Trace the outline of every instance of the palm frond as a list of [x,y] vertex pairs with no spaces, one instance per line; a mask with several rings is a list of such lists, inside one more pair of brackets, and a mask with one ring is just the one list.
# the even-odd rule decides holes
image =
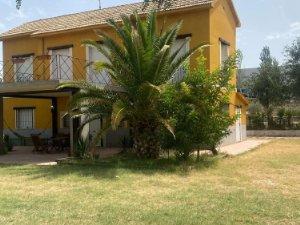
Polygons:
[[114,103],[112,112],[111,117],[111,122],[113,130],[116,130],[118,127],[121,121],[124,119],[125,115],[126,106],[125,105],[122,101],[119,100]]
[[193,48],[182,56],[176,60],[174,61],[176,62],[171,62],[170,61],[171,65],[169,72],[170,72],[169,74],[173,75],[186,61],[188,59],[195,53],[200,50],[209,46],[210,45],[206,45],[200,44],[199,45]]

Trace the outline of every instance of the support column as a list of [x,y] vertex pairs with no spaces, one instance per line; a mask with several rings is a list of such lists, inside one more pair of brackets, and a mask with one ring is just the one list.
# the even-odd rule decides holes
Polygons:
[[[76,119],[70,118],[70,150],[68,154],[70,155],[68,156],[72,156],[74,155],[74,151],[76,142],[78,139],[79,138],[78,129],[80,125],[80,118],[74,118]],[[73,93],[70,96],[70,100],[71,100]]]
[[4,147],[3,137],[4,133],[3,134],[4,126],[4,117],[3,102],[4,102],[3,97],[0,97],[0,149],[3,149]]
[[73,120],[74,119],[70,118],[70,127],[69,125],[70,129],[70,149],[68,153],[69,156],[72,156],[74,152],[74,136],[73,132],[74,134],[73,129]]
[[[70,131],[70,149],[68,153],[69,156],[73,156],[74,154],[74,140],[75,142],[74,135],[74,125],[73,120],[70,116],[70,123],[69,127]],[[71,101],[72,96],[72,92],[69,98]]]
[[57,136],[58,130],[58,125],[57,127],[58,121],[58,115],[57,102],[57,98],[53,98],[51,99],[52,101],[51,111],[52,113],[52,135],[53,137]]

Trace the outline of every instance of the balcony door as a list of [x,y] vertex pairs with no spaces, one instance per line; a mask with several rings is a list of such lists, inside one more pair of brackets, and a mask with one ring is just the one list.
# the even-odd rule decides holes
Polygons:
[[52,50],[50,51],[51,59],[51,80],[71,80],[73,79],[73,75],[72,54],[72,48],[65,48],[63,49],[58,49]]
[[107,58],[96,49],[97,48],[92,47],[88,47],[87,49],[88,63],[90,64],[88,68],[88,74],[87,78],[89,82],[93,83],[97,83],[101,84],[106,85],[110,84],[110,79],[108,74],[107,71],[100,71],[100,72],[95,70],[93,64],[95,62],[108,62]]
[[31,56],[27,56],[29,57],[13,58],[14,65],[15,79],[16,82],[25,82],[33,80],[33,57]]

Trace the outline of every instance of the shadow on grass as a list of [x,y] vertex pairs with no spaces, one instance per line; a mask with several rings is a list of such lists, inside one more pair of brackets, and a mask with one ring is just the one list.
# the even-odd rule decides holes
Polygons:
[[8,168],[11,173],[26,174],[32,176],[33,179],[45,178],[49,179],[53,179],[65,176],[74,175],[84,177],[91,177],[97,179],[117,179],[119,175],[128,173],[149,175],[160,174],[175,174],[181,176],[187,176],[192,170],[203,170],[214,167],[221,157],[216,157],[204,155],[197,159],[193,158],[187,161],[180,161],[173,157],[169,159],[165,158],[154,160],[140,159],[128,154],[122,154],[108,159],[96,160],[72,160],[62,161],[58,166],[26,166],[0,165],[0,168]]

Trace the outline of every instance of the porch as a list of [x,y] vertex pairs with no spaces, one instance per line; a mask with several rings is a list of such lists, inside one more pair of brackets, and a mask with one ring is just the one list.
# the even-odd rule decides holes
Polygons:
[[[116,91],[118,91],[109,79],[106,73],[100,73],[95,71],[91,66],[92,60],[83,60],[65,55],[53,54],[40,56],[29,55],[15,56],[11,59],[0,63],[0,137],[7,133],[14,135],[11,131],[15,129],[29,141],[32,134],[45,134],[44,137],[55,137],[61,133],[69,135],[70,145],[68,155],[72,155],[74,150],[74,144],[78,138],[77,129],[80,124],[80,119],[69,119],[66,126],[62,128],[59,125],[66,122],[62,120],[62,116],[67,112],[67,102],[77,90],[71,89],[58,90],[57,87],[62,83],[68,81],[87,81],[96,85]],[[48,125],[47,129],[21,129],[18,130],[17,121],[11,121],[10,127],[7,126],[6,117],[11,116],[6,114],[16,114],[15,110],[21,107],[15,107],[10,112],[4,111],[4,100],[9,98],[12,99],[24,99],[25,102],[29,99],[40,100],[42,101],[47,100],[50,102],[48,106],[43,106],[45,114],[34,115],[40,120],[48,120],[52,123]],[[106,134],[110,137],[99,142],[99,147],[120,147],[121,142],[119,134],[111,131]],[[87,126],[84,130],[86,138],[90,139],[96,131],[101,128],[101,121],[96,121],[96,123]],[[0,147],[3,146],[3,140],[0,138]],[[126,134],[127,131],[122,130],[121,135]],[[27,106],[31,108],[35,110],[31,105]],[[115,145],[117,141],[119,146]],[[59,101],[63,99],[67,101]],[[32,118],[32,124],[34,123]]]
[[[62,110],[66,113],[66,103],[71,97],[75,90],[65,90],[59,91],[57,88],[60,82],[58,81],[33,81],[26,83],[17,83],[14,85],[11,83],[3,83],[0,88],[0,137],[7,136],[11,139],[19,139],[19,141],[13,143],[18,146],[22,145],[24,146],[28,145],[33,146],[31,139],[32,135],[47,139],[57,137],[62,135],[69,140],[68,155],[73,155],[75,141],[78,137],[77,130],[80,122],[79,119],[69,119],[62,122]],[[64,107],[58,104],[58,100],[63,100]],[[1,137],[0,147],[4,145],[3,140]],[[60,123],[64,123],[64,127],[60,127]],[[42,122],[43,127],[40,126]]]
[[56,161],[63,158],[65,158],[69,155],[66,153],[46,154],[34,154],[33,151],[33,146],[15,146],[13,150],[6,155],[4,155],[0,156],[0,164],[10,164],[8,165],[17,164],[28,164],[47,165],[51,165],[56,164]]

